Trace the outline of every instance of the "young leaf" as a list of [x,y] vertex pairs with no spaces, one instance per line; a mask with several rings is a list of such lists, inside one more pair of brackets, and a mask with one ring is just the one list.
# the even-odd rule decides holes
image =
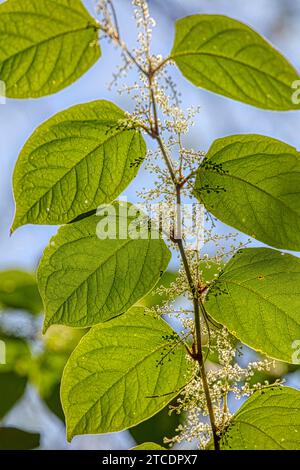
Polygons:
[[295,148],[272,138],[256,135],[237,135],[219,139],[214,142],[205,159],[199,168],[196,180],[194,193],[201,203],[215,216],[225,223],[269,245],[279,248],[294,250],[300,250],[300,154]]
[[120,195],[136,175],[146,152],[145,143],[139,132],[133,129],[125,129],[120,121],[125,118],[125,113],[113,103],[102,100],[75,106],[57,114],[39,127],[24,146],[16,165],[13,182],[16,205],[16,213],[12,231],[26,223],[47,224],[61,224],[69,222],[81,214],[96,208],[99,204],[111,202]]
[[248,26],[238,21],[222,15],[193,15],[177,21],[175,40],[171,56],[185,77],[195,85],[242,102],[261,108],[273,110],[288,110],[299,109],[300,105],[293,102],[293,83],[299,79],[299,75],[289,62],[262,37]]
[[97,61],[101,54],[98,42],[98,24],[89,14],[80,0],[8,0],[0,4],[0,79],[6,84],[6,96],[13,98],[35,98],[57,92],[74,82],[81,76]]
[[167,450],[167,449],[155,443],[151,442],[146,442],[144,443],[139,445],[131,449],[132,450]]
[[177,395],[180,388],[188,382],[190,375],[185,347],[178,338],[174,337],[174,331],[163,320],[144,313],[144,308],[134,308],[123,316],[94,327],[86,334],[70,357],[63,374],[61,390],[62,403],[66,417],[68,440],[76,435],[113,432],[129,428],[149,418],[159,411]]
[[106,223],[107,217],[95,215],[81,220],[73,224],[62,227],[46,249],[38,270],[38,282],[41,294],[45,304],[46,315],[44,331],[52,324],[63,324],[76,327],[87,327],[110,319],[125,312],[152,289],[167,267],[170,260],[171,255],[163,240],[159,239],[152,239],[147,232],[147,239],[134,239],[127,234],[131,226],[137,221],[137,217],[129,214],[135,206],[116,203],[108,207],[116,211],[111,218],[111,222],[115,224],[117,232],[111,238],[99,239],[97,235],[99,228],[99,224]]
[[230,260],[217,280],[210,289],[205,300],[205,306],[208,313],[217,321],[225,325],[232,334],[251,347],[271,357],[290,363],[299,363],[295,346],[300,339],[300,259],[291,255],[282,253],[266,248],[252,248],[241,250]]
[[42,311],[43,305],[38,289],[35,277],[30,273],[19,271],[4,271],[0,273],[0,308],[9,308],[26,310],[33,314],[38,314]]
[[221,441],[220,445],[222,450],[298,450],[300,446],[300,392],[288,387],[271,387],[257,391],[243,404],[234,417]]

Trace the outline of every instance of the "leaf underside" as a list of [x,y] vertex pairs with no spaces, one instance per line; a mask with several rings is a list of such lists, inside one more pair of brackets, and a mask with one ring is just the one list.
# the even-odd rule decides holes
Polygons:
[[175,332],[163,320],[144,313],[144,308],[134,308],[123,316],[93,327],[81,341],[69,359],[63,375],[61,393],[64,411],[66,416],[68,439],[76,435],[113,432],[129,428],[149,418],[160,410],[174,398],[189,379],[190,374],[184,346],[179,342],[174,349],[174,343],[165,337]]
[[80,77],[97,61],[101,54],[98,42],[98,25],[79,0],[8,0],[0,5],[0,78],[6,85],[6,96],[12,98],[35,98],[55,93],[69,85]]
[[300,444],[300,391],[287,387],[272,387],[255,392],[242,406],[234,417],[225,434],[220,443],[222,450],[299,450]]
[[20,155],[15,168],[13,182],[16,205],[16,213],[12,230],[28,223],[57,225],[67,223],[104,203],[109,203],[119,196],[136,175],[145,156],[146,150],[145,142],[139,132],[122,128],[120,121],[125,118],[125,112],[109,101],[100,100],[75,106],[57,114],[40,126],[33,134],[25,145]]
[[295,341],[300,338],[300,260],[294,256],[265,248],[252,248],[239,251],[227,264],[217,280],[210,289],[205,300],[205,306],[209,314],[217,321],[226,326],[233,335],[252,348],[276,359],[291,363],[298,359],[293,360]]
[[292,102],[293,91],[292,84],[299,79],[299,75],[288,61],[261,36],[248,26],[234,19],[220,15],[193,15],[176,21],[176,32],[174,44],[171,56],[185,77],[195,85],[230,98],[261,108],[280,111],[299,109],[300,105]]
[[[46,316],[44,326],[44,331],[52,324],[61,324],[77,327],[87,327],[110,319],[125,312],[152,289],[167,267],[170,260],[171,255],[164,241],[160,239],[133,239],[128,236],[122,239],[118,231],[116,239],[100,240],[97,235],[97,226],[101,221],[101,216],[94,215],[72,224],[61,227],[57,235],[53,238],[45,251],[38,270],[38,284],[45,306]],[[126,229],[137,219],[133,216],[126,218],[128,207],[135,207],[115,203],[112,207],[116,208],[116,225]]]
[[298,151],[285,143],[268,137],[257,135],[236,135],[216,140],[209,150],[205,159],[199,168],[195,184],[194,194],[207,210],[220,220],[260,241],[277,248],[293,250],[300,250],[300,155]]

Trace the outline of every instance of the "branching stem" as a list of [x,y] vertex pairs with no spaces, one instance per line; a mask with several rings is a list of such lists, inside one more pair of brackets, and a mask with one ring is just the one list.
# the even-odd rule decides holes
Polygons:
[[174,237],[170,240],[177,244],[183,264],[193,301],[194,319],[195,326],[194,341],[196,348],[193,358],[198,364],[200,377],[202,381],[210,422],[212,431],[215,450],[220,450],[219,438],[217,430],[214,411],[209,388],[202,349],[202,343],[200,313],[206,316],[206,311],[194,281],[186,253],[182,235],[181,191],[183,186],[194,175],[192,173],[182,180],[181,174],[177,177],[177,173],[160,133],[160,129],[157,105],[155,94],[155,87],[154,80],[157,73],[165,64],[171,60],[169,57],[165,59],[155,68],[152,67],[151,59],[148,47],[147,52],[148,69],[145,69],[135,58],[126,45],[121,39],[117,21],[116,13],[111,1],[109,1],[113,13],[116,30],[114,34],[108,31],[103,30],[107,35],[117,43],[132,62],[137,66],[138,70],[144,74],[148,80],[149,90],[150,113],[152,109],[152,116],[149,115],[150,129],[143,125],[141,127],[157,142],[176,190],[176,202],[177,206],[176,217],[176,225]]

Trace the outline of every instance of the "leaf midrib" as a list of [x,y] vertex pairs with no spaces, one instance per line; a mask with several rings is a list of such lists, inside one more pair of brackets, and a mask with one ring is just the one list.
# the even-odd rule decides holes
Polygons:
[[21,55],[29,51],[34,48],[36,48],[46,43],[54,40],[60,37],[62,37],[71,34],[76,33],[90,29],[94,29],[94,31],[96,27],[91,24],[87,23],[87,25],[83,27],[70,30],[66,31],[60,33],[49,37],[49,38],[36,42],[36,43],[26,47],[9,56],[4,59],[1,63],[3,65],[8,61],[16,57],[21,54]]
[[[232,174],[228,174],[224,173],[225,174],[217,174],[223,178],[224,177],[231,178],[235,180],[239,181],[255,189],[256,192],[261,192],[268,196],[270,198],[275,200],[276,201],[290,212],[294,214],[299,220],[300,222],[300,214],[298,214],[295,210],[290,207],[283,201],[274,195],[273,195],[264,189],[247,180]],[[215,172],[210,169],[201,169],[205,175],[205,173],[210,173],[215,174]]]
[[[21,219],[18,217],[19,221],[22,222],[23,220],[32,209],[44,199],[46,195],[47,195],[63,180],[77,167],[86,159],[87,159],[104,145],[105,145],[111,140],[120,135],[124,134],[124,132],[130,133],[132,131],[124,131],[120,130],[122,131],[117,132],[111,136],[104,140],[94,148],[86,154],[71,168],[66,171],[46,192],[41,195],[37,201],[28,208],[26,210]],[[41,146],[38,147],[28,154],[30,155],[34,152],[38,151]],[[133,139],[135,135],[133,132],[132,139]],[[47,146],[47,143],[43,144]],[[68,209],[71,210],[71,207]],[[128,153],[127,156],[128,159]]]
[[[239,60],[238,60],[218,54],[206,52],[188,51],[190,52],[178,52],[173,54],[169,57],[176,61],[176,58],[191,56],[195,55],[199,55],[212,57],[225,60],[241,66],[247,68],[249,68],[260,74],[264,75],[266,77],[271,78],[281,85],[290,90],[290,86],[285,82],[281,80],[277,77],[258,68],[253,65],[247,64]],[[297,74],[295,70],[295,79]]]
[[[148,360],[151,356],[155,354],[162,349],[163,351],[166,344],[161,344],[157,349],[151,350],[149,354],[145,356],[131,367],[122,375],[114,382],[105,391],[87,410],[74,427],[72,431],[72,435],[74,433],[82,421],[91,411],[101,400],[105,394],[113,388],[118,385],[118,383],[140,366],[144,361]],[[97,371],[85,378],[81,383],[88,379],[93,375],[101,374],[101,371]],[[70,389],[69,394],[78,385],[76,384]],[[98,428],[101,424],[101,421],[98,425]],[[163,330],[162,333],[168,330]],[[157,385],[155,383],[155,388]],[[177,382],[178,384],[178,377]],[[173,394],[176,395],[176,393]]]

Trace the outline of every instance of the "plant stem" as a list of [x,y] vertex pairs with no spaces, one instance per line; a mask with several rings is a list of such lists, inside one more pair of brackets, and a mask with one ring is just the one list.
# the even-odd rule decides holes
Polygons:
[[212,430],[215,450],[220,450],[219,441],[212,402],[206,373],[205,364],[202,351],[201,325],[200,320],[200,308],[203,314],[205,314],[205,309],[201,299],[199,297],[197,289],[195,285],[186,254],[182,236],[181,192],[182,184],[177,180],[175,171],[172,162],[169,157],[168,153],[160,136],[157,109],[152,82],[152,76],[149,76],[149,80],[150,92],[153,110],[155,132],[151,135],[157,142],[165,161],[176,189],[177,216],[176,219],[176,233],[173,240],[178,246],[188,282],[192,294],[194,311],[194,315],[196,342],[196,354],[195,359],[198,363],[200,375],[202,382],[205,395],[208,412]]
[[211,426],[215,450],[220,450],[219,441],[213,407],[206,373],[204,357],[202,351],[201,325],[200,318],[200,310],[205,315],[205,309],[192,276],[182,237],[181,189],[183,185],[193,176],[193,172],[182,181],[181,175],[181,171],[178,179],[171,159],[160,134],[158,113],[155,95],[155,90],[153,81],[156,73],[171,59],[169,57],[162,61],[157,67],[153,69],[149,52],[150,45],[148,44],[147,52],[148,70],[145,69],[135,58],[126,45],[121,39],[117,20],[117,16],[112,1],[109,1],[113,14],[116,30],[116,34],[112,35],[107,31],[103,31],[120,46],[129,58],[148,79],[150,96],[150,114],[152,109],[153,117],[149,116],[150,126],[150,130],[146,126],[142,126],[147,133],[157,142],[168,169],[171,178],[176,190],[176,201],[177,205],[176,216],[176,229],[172,241],[177,244],[181,257],[192,296],[193,300],[195,329],[196,354],[192,357],[198,362],[200,376],[203,386]]
[[[197,289],[193,280],[182,238],[179,238],[176,242],[178,246],[184,267],[190,289],[193,297],[194,315],[196,342],[196,354],[195,358],[198,363],[207,405],[211,425],[213,436],[215,450],[220,450],[219,443],[219,438],[217,431],[213,407],[205,368],[205,364],[202,351],[201,325],[200,320],[200,312],[199,305],[204,314],[205,310],[201,300],[199,297]],[[181,207],[181,187],[177,184],[177,205]]]

